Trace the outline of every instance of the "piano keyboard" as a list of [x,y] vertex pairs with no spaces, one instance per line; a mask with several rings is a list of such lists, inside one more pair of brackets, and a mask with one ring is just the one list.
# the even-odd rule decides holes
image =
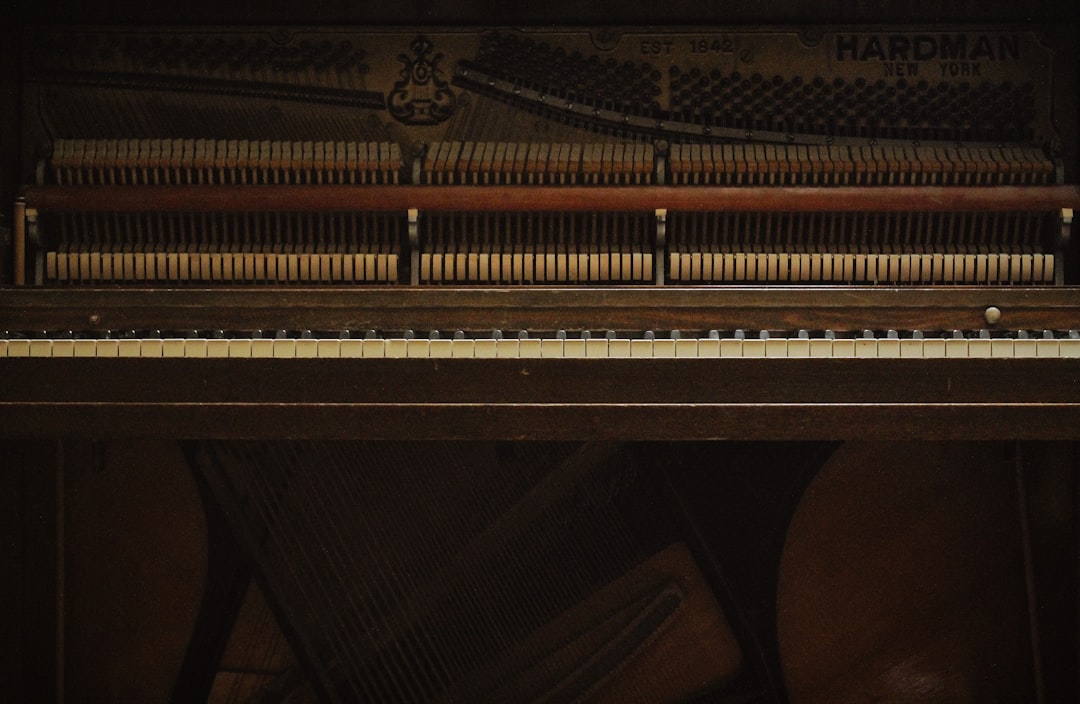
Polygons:
[[582,359],[641,358],[662,359],[717,358],[879,358],[883,359],[1002,358],[1080,358],[1080,331],[1020,331],[1004,336],[983,331],[972,333],[899,333],[892,331],[880,334],[869,331],[856,335],[800,332],[788,335],[763,332],[712,333],[703,337],[686,337],[670,332],[664,338],[651,333],[629,338],[586,334],[504,338],[499,335],[470,339],[459,333],[445,338],[434,332],[423,338],[409,335],[378,337],[369,333],[362,339],[352,339],[347,333],[328,338],[309,335],[265,337],[225,337],[219,334],[203,336],[197,333],[190,337],[31,338],[0,338],[0,357],[73,358],[355,358],[412,359],[435,358],[514,359]]

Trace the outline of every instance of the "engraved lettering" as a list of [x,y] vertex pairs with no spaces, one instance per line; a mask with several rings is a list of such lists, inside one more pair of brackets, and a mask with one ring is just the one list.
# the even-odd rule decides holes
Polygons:
[[954,61],[952,62],[939,62],[940,69],[942,78],[971,77],[981,77],[981,63],[977,62],[958,62]]
[[857,60],[858,36],[848,36],[841,35],[837,37],[837,61],[853,60]]
[[913,58],[917,61],[927,61],[931,60],[935,57],[936,49],[936,45],[932,37],[925,35],[918,35],[913,38]]
[[914,62],[887,62],[883,64],[884,70],[884,75],[888,77],[909,77],[918,76],[919,64]]
[[907,61],[908,55],[911,45],[911,40],[907,37],[900,35],[891,35],[888,39],[888,55],[890,61]]
[[941,35],[938,44],[938,55],[943,58],[948,59],[957,59],[966,57],[966,39],[965,35],[956,35],[952,39],[946,35]]
[[674,40],[670,39],[650,39],[640,41],[640,53],[644,55],[671,55],[674,45]]
[[886,56],[880,42],[879,38],[875,36],[871,36],[869,40],[867,41],[859,59],[860,61],[881,60],[885,60]]
[[995,57],[994,50],[988,38],[984,35],[980,35],[976,40],[975,44],[969,57],[972,60],[994,60]]
[[1018,61],[1021,57],[1020,36],[1015,34],[943,34],[903,34],[874,35],[840,34],[836,36],[836,57],[838,61],[881,62],[937,61],[978,62]]

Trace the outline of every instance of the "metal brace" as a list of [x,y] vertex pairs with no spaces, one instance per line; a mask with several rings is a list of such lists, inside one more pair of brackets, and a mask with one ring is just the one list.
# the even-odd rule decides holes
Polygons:
[[655,209],[656,225],[656,245],[654,259],[655,279],[655,283],[660,286],[665,285],[666,263],[665,255],[666,245],[666,231],[667,209],[661,208]]
[[420,257],[419,234],[418,219],[419,221],[419,210],[415,208],[411,208],[407,210],[408,224],[408,242],[410,249],[410,281],[413,286],[418,286],[420,282]]
[[1073,219],[1073,208],[1062,208],[1060,213],[1061,229],[1057,244],[1055,275],[1055,284],[1060,285],[1064,285],[1064,255],[1068,248],[1071,235],[1071,227]]

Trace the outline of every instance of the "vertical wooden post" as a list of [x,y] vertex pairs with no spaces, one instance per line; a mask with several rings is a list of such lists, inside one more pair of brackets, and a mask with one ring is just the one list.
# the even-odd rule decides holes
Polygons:
[[25,218],[26,206],[24,198],[19,198],[15,201],[14,210],[13,274],[13,281],[16,286],[25,285],[25,240],[26,236],[25,227]]

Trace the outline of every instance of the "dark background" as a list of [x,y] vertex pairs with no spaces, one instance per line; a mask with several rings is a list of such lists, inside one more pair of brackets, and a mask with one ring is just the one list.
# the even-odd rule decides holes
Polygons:
[[543,24],[610,23],[626,24],[735,23],[883,23],[941,21],[1030,22],[1057,22],[1078,17],[1075,3],[1068,0],[1021,2],[1014,0],[980,0],[922,1],[886,0],[867,2],[804,0],[669,0],[661,3],[619,0],[553,0],[527,5],[505,0],[401,0],[393,3],[374,0],[323,0],[319,2],[298,2],[294,0],[190,0],[167,2],[139,0],[17,0],[14,15],[23,21],[37,23],[233,23],[246,24],[279,23],[316,24],[322,23],[439,24]]

